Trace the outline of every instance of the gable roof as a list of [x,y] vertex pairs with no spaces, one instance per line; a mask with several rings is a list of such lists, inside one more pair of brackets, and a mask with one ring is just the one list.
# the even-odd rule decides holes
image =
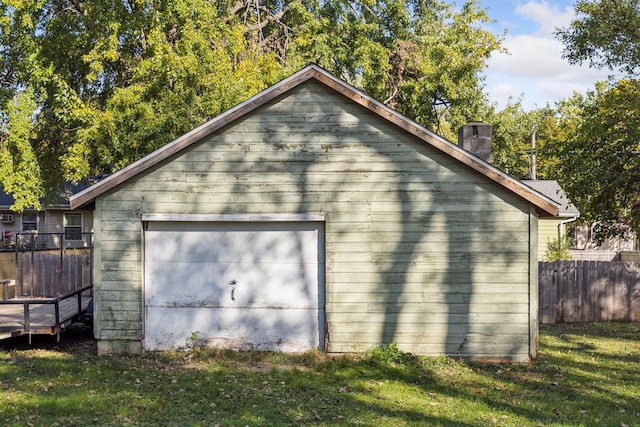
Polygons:
[[556,180],[523,180],[522,182],[540,193],[545,195],[556,202],[560,208],[559,214],[556,216],[563,217],[572,217],[576,218],[580,216],[580,212],[568,197],[560,185]]
[[455,159],[477,171],[533,204],[541,216],[558,216],[559,206],[555,201],[525,185],[493,166],[388,107],[318,66],[312,63],[300,71],[272,86],[173,141],[70,198],[71,209],[75,209],[91,203],[95,198],[154,166],[171,156],[292,89],[312,79],[336,91],[349,99]]

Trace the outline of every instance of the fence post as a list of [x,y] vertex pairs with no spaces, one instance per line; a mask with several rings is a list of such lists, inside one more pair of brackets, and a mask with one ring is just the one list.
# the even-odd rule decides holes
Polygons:
[[574,321],[579,322],[583,322],[584,312],[584,280],[584,271],[583,266],[581,261],[575,261],[575,281],[576,299],[575,314]]
[[567,261],[563,263],[566,269],[565,273],[563,287],[564,285],[563,293],[564,297],[563,306],[563,322],[574,322],[577,305],[576,274],[576,268],[575,261]]
[[65,241],[65,234],[60,232],[60,258],[59,271],[57,277],[57,286],[56,288],[58,296],[63,295],[64,293],[64,272],[63,274],[64,268],[64,250],[66,242]]
[[24,265],[24,260],[20,260],[23,261],[19,263],[18,239],[18,235],[16,235],[15,250],[15,270],[16,268],[15,276],[15,280],[14,297],[18,297],[18,291],[20,288],[20,295],[25,291],[22,291],[23,286],[23,269],[24,268],[19,268]]
[[626,266],[628,273],[628,278],[630,283],[629,298],[629,303],[630,321],[635,322],[640,321],[640,264],[636,263],[627,263]]
[[[31,251],[30,249],[31,257],[31,265],[34,266],[36,265],[35,260],[35,240],[34,235],[31,235],[30,244],[31,242]],[[37,290],[34,290],[35,286],[34,287],[34,282],[37,283],[36,280],[37,275],[33,275],[31,279],[32,279],[30,285],[30,291],[29,295],[34,295]],[[34,271],[35,273],[35,269],[34,267]]]
[[551,318],[552,307],[553,301],[551,301],[551,296],[553,288],[554,277],[553,267],[553,263],[547,262],[539,262],[539,321],[543,324],[550,324],[555,322],[555,319]]
[[614,293],[614,306],[613,319],[620,321],[628,321],[628,307],[626,303],[628,299],[628,291],[627,276],[625,273],[624,262],[616,261],[611,263],[615,270]]
[[566,303],[565,296],[567,287],[568,277],[567,278],[568,271],[567,264],[562,261],[556,261],[557,278],[556,283],[556,323],[565,321],[565,307]]
[[577,261],[581,272],[581,282],[579,282],[581,286],[581,316],[580,321],[584,322],[588,322],[590,320],[591,306],[590,302],[591,278],[589,266],[589,261]]

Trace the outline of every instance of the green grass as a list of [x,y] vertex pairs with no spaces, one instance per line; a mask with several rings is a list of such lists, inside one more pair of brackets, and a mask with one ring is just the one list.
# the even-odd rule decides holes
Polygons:
[[400,352],[393,346],[379,349],[366,355],[331,358],[319,352],[288,356],[283,354],[196,349],[186,353],[152,353],[141,356],[96,356],[95,343],[81,330],[64,336],[60,345],[48,336],[29,347],[21,340],[0,341],[0,425],[33,426],[110,425],[200,425],[204,426],[313,425],[407,426],[411,425],[500,426],[640,426],[640,324],[603,323],[603,324],[541,326],[540,358],[530,365],[480,364],[444,358],[423,358]]

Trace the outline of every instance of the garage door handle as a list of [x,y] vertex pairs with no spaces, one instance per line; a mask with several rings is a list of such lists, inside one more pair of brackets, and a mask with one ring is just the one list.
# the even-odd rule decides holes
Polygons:
[[231,291],[231,300],[234,301],[235,301],[235,285],[237,284],[237,280],[235,279],[234,279],[229,282],[229,285],[233,286],[233,287]]

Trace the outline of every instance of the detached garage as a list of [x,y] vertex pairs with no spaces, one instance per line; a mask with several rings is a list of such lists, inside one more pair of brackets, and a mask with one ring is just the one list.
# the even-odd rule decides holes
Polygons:
[[361,351],[394,341],[404,351],[428,355],[446,355],[476,359],[525,361],[537,355],[537,217],[556,215],[559,207],[551,200],[496,169],[486,162],[404,117],[313,64],[70,199],[72,208],[93,207],[95,236],[95,301],[94,330],[101,353],[180,348],[194,341],[220,347],[295,352],[318,348],[332,353]]

